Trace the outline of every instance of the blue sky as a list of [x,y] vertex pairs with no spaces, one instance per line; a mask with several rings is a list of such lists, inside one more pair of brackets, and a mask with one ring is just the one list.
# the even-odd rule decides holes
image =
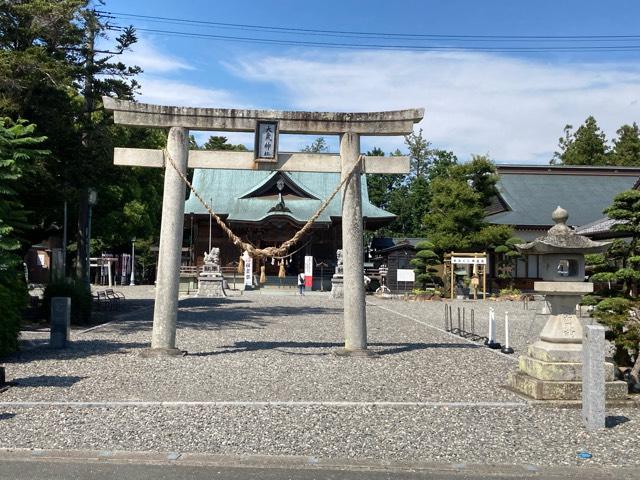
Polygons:
[[[173,36],[139,30],[140,41],[123,60],[143,66],[141,101],[177,105],[345,111],[368,111],[426,107],[426,117],[419,126],[434,146],[453,150],[464,161],[473,153],[488,154],[499,163],[548,163],[566,122],[578,126],[589,115],[594,115],[610,139],[620,125],[640,120],[640,51],[550,52],[485,52],[472,49],[479,47],[511,47],[575,45],[640,45],[640,38],[573,41],[569,43],[546,39],[525,43],[512,40],[472,41],[437,40],[433,45],[471,47],[464,51],[397,51],[376,49],[342,49],[258,44]],[[440,1],[338,1],[308,2],[292,1],[108,0],[102,11],[227,23],[342,31],[404,33],[439,35],[529,35],[544,36],[597,35],[640,35],[640,2],[583,0],[489,1],[458,0]],[[133,24],[141,29],[156,29],[208,34],[324,42],[364,43],[368,40],[321,36],[284,36],[218,27],[161,23],[141,18],[115,18],[117,25]],[[404,148],[402,137],[363,138],[363,151],[377,145],[388,151]],[[312,137],[288,136],[281,139],[281,149],[296,150],[312,141]],[[253,143],[250,134],[226,134],[232,142]],[[337,139],[329,138],[330,145],[335,152]],[[407,40],[405,44],[424,44],[417,40]],[[202,141],[209,133],[197,134]],[[387,43],[400,44],[398,39]]]

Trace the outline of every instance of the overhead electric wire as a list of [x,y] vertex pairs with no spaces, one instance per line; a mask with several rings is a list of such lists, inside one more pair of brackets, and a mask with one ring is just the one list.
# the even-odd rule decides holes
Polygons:
[[101,11],[96,11],[101,15],[113,18],[130,18],[158,22],[222,27],[285,33],[335,35],[346,36],[360,36],[368,38],[388,38],[452,40],[456,39],[471,40],[478,40],[482,39],[491,41],[504,40],[547,40],[560,41],[567,40],[571,41],[582,40],[612,41],[633,40],[640,40],[640,35],[466,35],[401,33],[349,31],[313,29],[289,27],[266,26],[247,24],[241,24],[174,18],[157,16]]
[[[205,39],[217,41],[303,47],[346,49],[365,49],[415,51],[453,51],[537,53],[550,52],[640,52],[640,35],[456,35],[344,31],[229,23],[102,11],[95,11],[100,17],[111,19],[135,19],[145,22],[184,25],[182,26],[216,29],[234,29],[263,34],[259,36],[248,36],[172,30],[142,26],[135,26],[138,31],[159,35]],[[280,38],[284,35],[337,37],[362,40],[351,42],[329,42],[314,40],[287,38]],[[109,28],[122,31],[123,27],[110,24]],[[464,42],[468,45],[451,44]],[[476,45],[481,41],[485,45]],[[504,45],[508,41],[512,45]],[[577,45],[571,42],[581,42]],[[385,43],[393,40],[397,42]],[[415,42],[410,44],[404,42]]]
[[[640,51],[640,44],[634,45],[608,45],[570,46],[535,46],[531,47],[477,46],[424,45],[373,44],[339,43],[276,39],[211,34],[192,32],[186,32],[136,27],[136,30],[153,34],[206,39],[247,43],[271,44],[289,46],[301,46],[323,48],[352,49],[373,49],[419,51],[465,51],[488,52],[565,52],[624,51],[629,52]],[[121,31],[122,27],[112,25],[111,29]]]

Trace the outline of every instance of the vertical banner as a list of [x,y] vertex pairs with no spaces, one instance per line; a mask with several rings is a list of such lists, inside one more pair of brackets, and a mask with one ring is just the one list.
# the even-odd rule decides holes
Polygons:
[[244,262],[244,286],[251,288],[253,285],[253,260],[251,256],[246,251],[242,258]]
[[304,271],[305,277],[305,287],[311,288],[313,284],[313,256],[305,256],[305,267]]

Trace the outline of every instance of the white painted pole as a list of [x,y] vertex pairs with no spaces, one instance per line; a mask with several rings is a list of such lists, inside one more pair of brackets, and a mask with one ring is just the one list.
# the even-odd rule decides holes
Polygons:
[[[208,247],[208,251],[209,255],[211,253],[212,245],[212,217],[210,213],[209,216],[209,230]],[[209,205],[211,206],[213,202],[211,197],[210,200]]]
[[501,352],[506,354],[510,354],[514,353],[514,349],[510,347],[509,340],[509,321],[508,312],[505,312],[505,343],[502,348]]
[[508,349],[509,345],[509,323],[508,312],[505,312],[505,345]]
[[489,329],[488,338],[487,342],[488,344],[493,342],[493,336],[494,316],[494,309],[490,307],[489,314]]
[[135,240],[136,239],[132,240],[132,252],[131,259],[130,286],[134,286],[135,284]]

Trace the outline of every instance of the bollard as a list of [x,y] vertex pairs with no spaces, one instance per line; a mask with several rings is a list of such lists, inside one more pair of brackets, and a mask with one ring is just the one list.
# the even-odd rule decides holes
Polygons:
[[461,327],[461,311],[459,306],[457,309],[457,326],[456,333],[460,333]]
[[493,308],[490,308],[489,317],[489,334],[488,338],[485,342],[485,345],[492,349],[497,349],[501,348],[500,344],[495,341],[496,335],[496,328],[495,313]]
[[502,346],[501,352],[505,354],[513,354],[514,352],[513,348],[510,347],[509,342],[509,323],[508,312],[505,312],[505,340],[503,348]]
[[51,319],[50,342],[50,347],[58,349],[66,348],[70,337],[70,319],[71,299],[68,297],[53,297],[51,300]]
[[449,305],[446,305],[445,303],[444,310],[444,328],[447,332],[451,331],[451,328],[449,327],[450,323],[449,314]]
[[445,303],[444,308],[444,327],[445,331],[449,332],[449,326],[448,311],[448,307]]
[[463,308],[462,313],[462,328],[460,332],[461,337],[462,336],[466,336],[466,310],[467,309]]
[[583,332],[582,399],[582,417],[587,430],[597,430],[605,427],[605,328],[600,325],[585,325]]
[[474,309],[471,309],[471,317],[470,321],[471,325],[470,324],[471,335],[472,339],[476,340],[477,338],[476,334],[475,333],[475,317],[474,313],[475,313]]

